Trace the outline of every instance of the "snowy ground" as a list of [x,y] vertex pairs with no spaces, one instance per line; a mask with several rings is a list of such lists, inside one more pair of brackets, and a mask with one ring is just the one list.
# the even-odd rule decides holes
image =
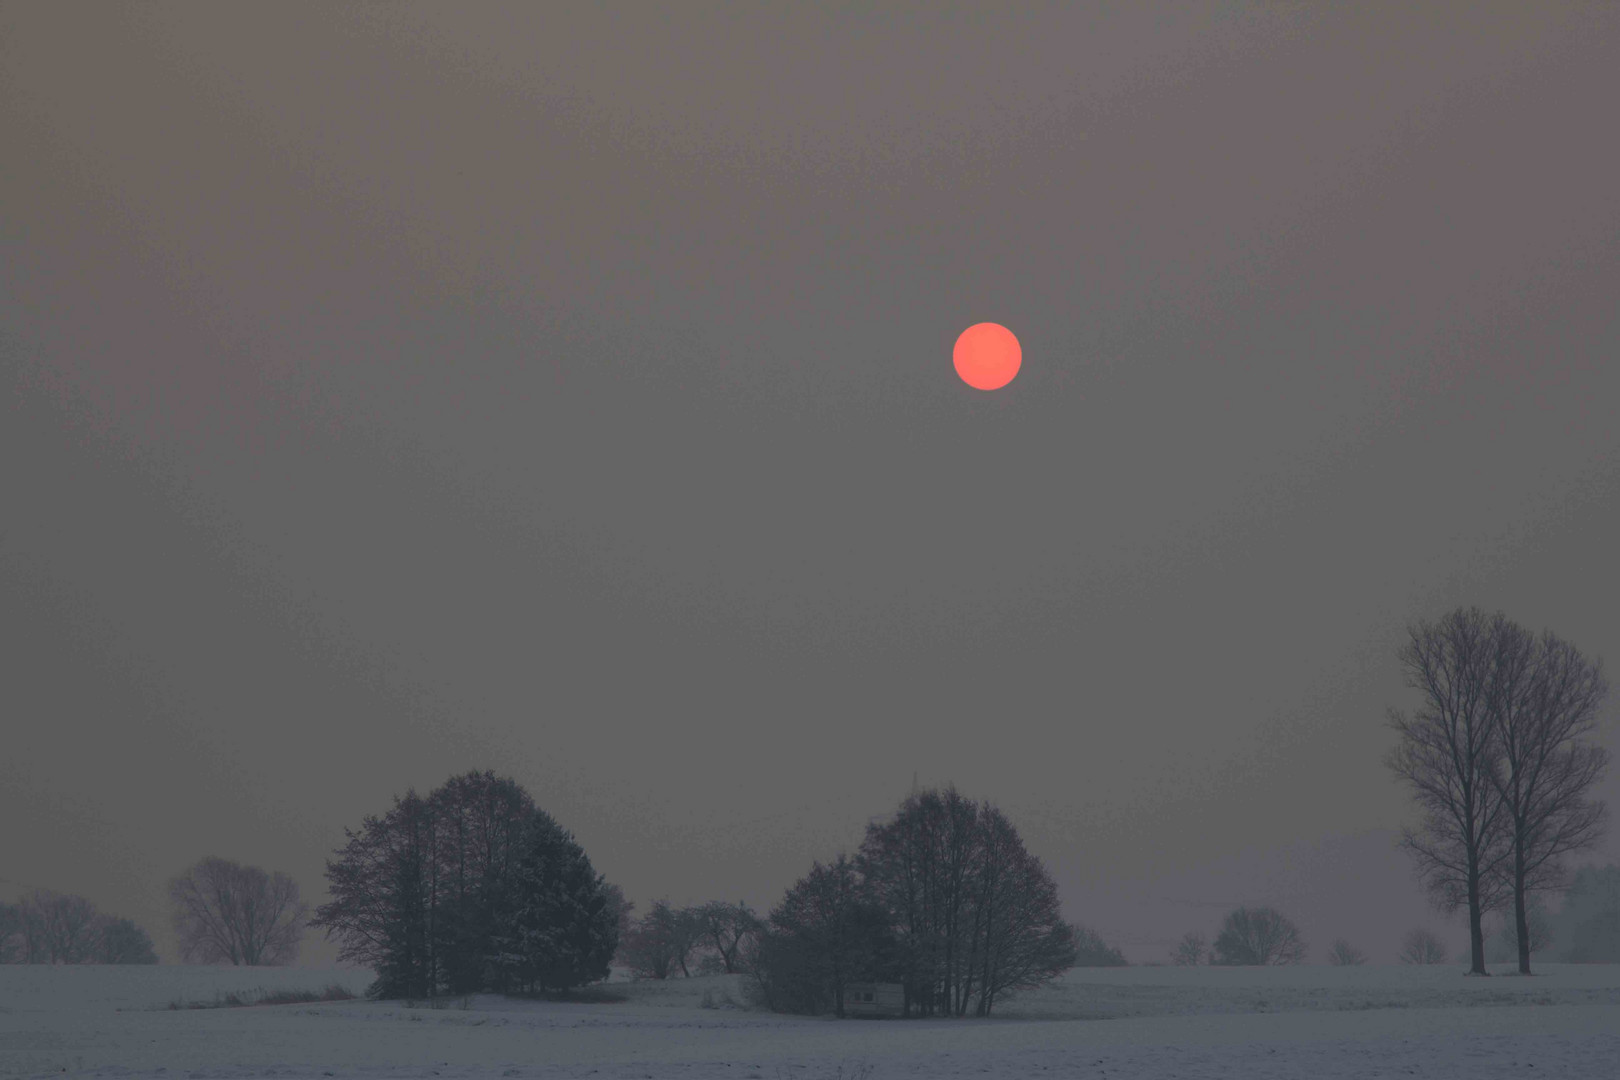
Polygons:
[[1465,979],[1456,967],[1221,969],[1136,968],[1079,970],[1052,988],[1006,1003],[1004,1016],[990,1021],[844,1021],[783,1017],[725,1005],[743,999],[739,982],[727,977],[611,985],[631,999],[620,1003],[543,1003],[482,996],[437,1009],[367,1001],[175,1011],[168,1004],[286,988],[319,990],[334,982],[362,991],[370,973],[349,971],[160,967],[98,968],[0,967],[0,1075],[144,1077],[560,1077],[797,1080],[910,1077],[1287,1078],[1390,1077],[1620,1077],[1620,966],[1544,966],[1536,978]]

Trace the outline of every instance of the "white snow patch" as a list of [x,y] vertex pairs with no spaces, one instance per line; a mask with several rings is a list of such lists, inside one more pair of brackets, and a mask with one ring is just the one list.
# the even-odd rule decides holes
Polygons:
[[778,1016],[754,1010],[700,1007],[703,999],[745,1001],[740,976],[610,984],[602,989],[630,998],[620,1003],[525,1001],[485,995],[445,1002],[441,1008],[368,1001],[171,1011],[170,1000],[202,1000],[261,988],[319,990],[334,982],[362,991],[371,973],[344,970],[160,967],[0,967],[0,1075],[143,1077],[535,1077],[821,1080],[906,1077],[1312,1078],[1387,1077],[1614,1077],[1620,1073],[1620,966],[1544,966],[1536,978],[1470,979],[1454,967],[1226,969],[1137,968],[1077,970],[1053,987],[1006,1002],[995,1020],[846,1021]]

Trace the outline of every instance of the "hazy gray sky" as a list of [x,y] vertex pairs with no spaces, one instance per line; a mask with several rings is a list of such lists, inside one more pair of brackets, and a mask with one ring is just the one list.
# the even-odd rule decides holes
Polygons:
[[[168,949],[163,882],[206,853],[290,871],[318,901],[324,857],[364,815],[472,767],[520,780],[634,900],[744,898],[763,910],[815,859],[849,848],[920,779],[1001,804],[1057,877],[1069,912],[1144,961],[1238,902],[1277,903],[1299,918],[1318,958],[1339,933],[1389,961],[1402,930],[1431,917],[1392,839],[1408,804],[1383,767],[1385,707],[1411,704],[1393,655],[1407,621],[1463,602],[1500,610],[1619,662],[1620,297],[1620,7],[1602,4],[878,6],[166,5],[0,3],[0,890],[54,886],[142,920]],[[1025,365],[1006,390],[974,392],[950,368],[955,335],[987,319],[1020,335]]]

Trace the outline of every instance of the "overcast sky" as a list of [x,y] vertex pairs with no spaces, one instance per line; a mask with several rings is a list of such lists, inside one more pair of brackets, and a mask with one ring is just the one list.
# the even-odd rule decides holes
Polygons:
[[[997,802],[1056,875],[1068,914],[1147,961],[1238,903],[1276,903],[1302,923],[1316,961],[1341,933],[1388,962],[1403,931],[1425,920],[1462,943],[1461,923],[1431,914],[1393,840],[1409,804],[1384,767],[1386,708],[1413,704],[1393,655],[1409,620],[1476,603],[1620,662],[1620,139],[1620,6],[1559,4],[880,6],[729,6],[53,4],[6,1],[0,17],[0,892],[52,886],[144,922],[172,958],[163,883],[208,853],[291,872],[318,903],[324,858],[364,816],[471,767],[516,777],[635,901],[745,899],[763,911],[816,859],[848,849],[919,780]],[[951,369],[955,336],[990,319],[1020,336],[1024,368],[1005,390],[973,391]]]

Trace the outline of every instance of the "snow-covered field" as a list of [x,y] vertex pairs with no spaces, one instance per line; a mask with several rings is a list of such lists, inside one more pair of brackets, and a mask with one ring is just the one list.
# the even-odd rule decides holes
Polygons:
[[1465,978],[1456,967],[1079,969],[1054,987],[1005,1003],[1005,1015],[989,1021],[841,1021],[780,1016],[726,1005],[744,998],[735,976],[610,985],[630,1000],[612,1003],[545,1003],[481,996],[436,1009],[365,1001],[172,1011],[171,1001],[207,1001],[283,989],[321,990],[333,982],[361,992],[371,976],[354,970],[0,966],[0,1075],[146,1077],[560,1077],[797,1080],[909,1077],[1308,1078],[1369,1077],[1620,1077],[1620,966],[1542,966],[1538,977]]

